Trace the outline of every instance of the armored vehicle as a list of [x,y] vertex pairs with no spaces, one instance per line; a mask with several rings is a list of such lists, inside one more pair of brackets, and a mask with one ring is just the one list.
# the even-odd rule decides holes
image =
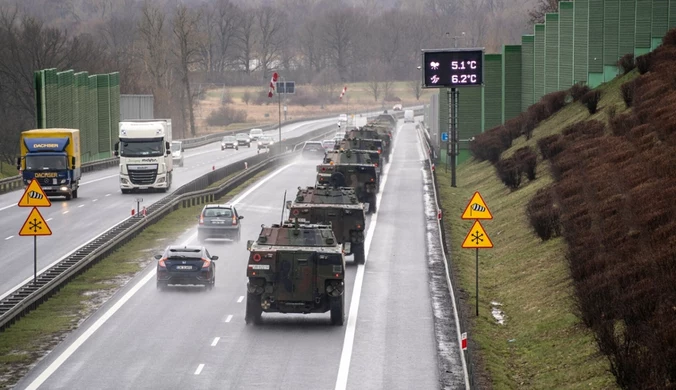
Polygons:
[[380,175],[383,164],[381,160],[382,150],[382,141],[378,139],[376,140],[367,140],[354,138],[356,139],[345,139],[338,143],[334,147],[335,150],[350,150],[354,152],[360,153],[367,152],[376,168],[377,173]]
[[317,184],[322,185],[329,185],[341,187],[353,187],[359,201],[365,203],[369,203],[368,213],[372,213],[376,211],[376,196],[379,190],[379,180],[375,165],[370,158],[369,152],[363,151],[341,150],[328,151],[325,159],[325,163],[317,166]]
[[353,254],[356,264],[364,264],[365,260],[364,246],[365,216],[364,209],[365,205],[359,202],[353,188],[347,187],[316,186],[303,188],[299,187],[295,200],[287,202],[291,218],[295,217],[306,220],[312,223],[330,223],[338,243],[343,245],[344,253],[348,255]]
[[249,240],[246,247],[250,252],[247,269],[247,297],[245,322],[259,324],[263,313],[295,313],[302,314],[330,312],[331,324],[342,325],[344,321],[345,289],[344,281],[345,263],[344,255],[329,225],[299,223],[297,219],[294,223],[275,224],[268,227],[263,225],[257,241]]
[[367,126],[358,129],[354,129],[348,132],[345,138],[349,140],[355,139],[372,140],[382,140],[382,157],[385,163],[389,158],[391,150],[391,137],[386,134],[382,134],[375,130],[375,128]]

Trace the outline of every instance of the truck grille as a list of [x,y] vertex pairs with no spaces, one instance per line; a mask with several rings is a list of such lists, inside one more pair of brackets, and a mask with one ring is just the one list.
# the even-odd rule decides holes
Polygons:
[[139,185],[150,185],[154,184],[157,176],[157,165],[128,165],[127,167],[128,169],[130,180],[132,184]]

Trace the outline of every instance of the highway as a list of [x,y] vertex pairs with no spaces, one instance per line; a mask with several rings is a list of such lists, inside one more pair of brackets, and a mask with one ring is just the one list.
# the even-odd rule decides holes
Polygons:
[[[279,221],[284,189],[293,196],[297,187],[314,184],[316,161],[296,163],[282,167],[250,187],[233,200],[243,218],[242,243],[234,244],[208,241],[207,246],[212,254],[218,255],[215,288],[210,291],[192,288],[176,288],[162,292],[155,288],[155,263],[140,273],[30,371],[17,385],[16,389],[118,389],[122,388],[259,389],[439,389],[439,372],[427,264],[421,164],[422,156],[413,124],[401,125],[396,137],[393,158],[383,176],[378,211],[367,222],[367,262],[357,267],[348,256],[346,300],[348,317],[345,326],[331,326],[328,314],[303,315],[263,314],[263,324],[258,327],[244,323],[247,260],[246,239],[256,239],[262,223],[270,225]],[[192,227],[175,243],[196,244],[196,230]],[[458,345],[450,345],[449,350],[458,351]],[[453,387],[465,387],[459,382]]]
[[[135,198],[143,198],[142,206],[148,206],[164,197],[165,193],[122,194],[119,188],[118,167],[83,174],[78,198],[67,202],[60,197],[51,198],[52,205],[48,208],[41,208],[40,211],[52,231],[52,236],[37,237],[38,272],[44,269],[130,216],[132,208],[136,208]],[[33,277],[33,237],[19,237],[18,232],[29,214],[30,208],[21,208],[16,205],[24,191],[20,190],[0,195],[0,251],[3,255],[2,268],[0,275],[0,298]],[[184,167],[175,166],[172,186],[170,192],[201,175],[205,174],[214,167],[218,168],[257,154],[257,146],[252,143],[252,148],[242,147],[237,151],[230,149],[220,151],[220,142],[185,150]],[[335,119],[324,119],[301,122],[282,127],[282,138],[299,136],[307,132],[337,123]],[[264,132],[278,139],[278,129]]]

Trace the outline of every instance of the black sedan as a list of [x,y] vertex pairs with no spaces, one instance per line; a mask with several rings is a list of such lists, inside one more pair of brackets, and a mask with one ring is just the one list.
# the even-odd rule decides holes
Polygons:
[[179,246],[171,245],[165,249],[164,253],[154,256],[158,260],[157,267],[157,288],[163,290],[169,285],[203,285],[210,291],[215,283],[215,261],[219,256],[211,256],[205,247],[201,246]]

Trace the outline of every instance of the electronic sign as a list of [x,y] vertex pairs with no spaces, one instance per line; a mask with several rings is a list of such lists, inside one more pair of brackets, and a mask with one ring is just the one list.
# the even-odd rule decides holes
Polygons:
[[483,85],[483,68],[484,48],[460,49],[423,50],[423,87],[427,88],[431,88],[479,86]]

